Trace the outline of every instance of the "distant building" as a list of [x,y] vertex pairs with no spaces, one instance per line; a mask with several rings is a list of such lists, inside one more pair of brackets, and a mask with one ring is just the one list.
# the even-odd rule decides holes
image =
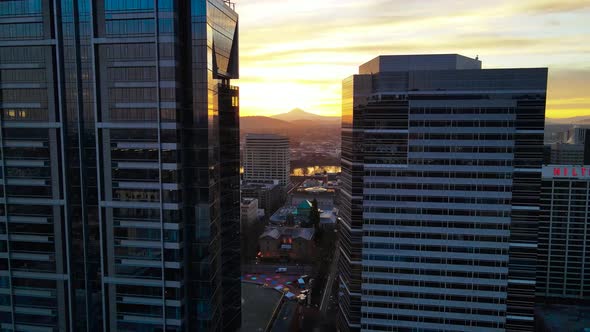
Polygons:
[[589,223],[590,199],[590,166],[549,165],[543,167],[542,177],[541,208],[538,239],[537,288],[536,293],[537,297],[551,299],[590,300],[590,227]]
[[243,181],[241,185],[241,197],[257,198],[259,208],[264,209],[265,216],[270,216],[284,204],[284,188],[278,184],[278,181],[263,182],[259,183],[251,182],[245,182]]
[[313,240],[315,232],[314,228],[286,227],[268,227],[265,231],[259,238],[259,244],[262,258],[267,259],[274,259],[287,258],[292,260],[307,261],[311,260],[315,254],[315,244]]
[[342,178],[339,231],[341,252],[339,266],[340,290],[338,327],[340,331],[533,331],[536,259],[547,78],[547,68],[511,69],[481,69],[481,61],[454,54],[435,55],[380,56],[360,66],[358,74],[344,80],[342,86]]
[[290,194],[291,205],[296,206],[305,201],[310,201],[317,200],[319,208],[323,210],[332,210],[334,207],[334,202],[336,195],[336,190],[337,186],[335,184],[331,186],[327,183],[328,182],[309,179],[302,183],[299,187],[295,188]]
[[243,177],[246,182],[253,181],[257,181],[278,180],[280,185],[286,187],[290,182],[289,178],[290,174],[290,162],[289,139],[288,137],[272,134],[247,134],[245,142],[245,147],[243,157],[244,173]]
[[562,134],[562,139],[565,139],[561,142],[572,144],[586,144],[588,138],[590,138],[590,135],[587,134],[590,129],[590,127],[583,125],[575,125]]
[[246,198],[242,197],[240,206],[241,212],[241,222],[242,226],[248,225],[252,224],[258,220],[258,199],[254,198]]
[[550,145],[551,147],[551,153],[550,162],[551,164],[574,165],[584,165],[585,145],[583,144],[557,143],[554,143]]
[[576,165],[586,165],[590,164],[590,140],[589,127],[577,125],[567,131],[566,131],[561,134],[561,139],[554,143],[548,145],[550,148],[550,156],[549,160],[544,160],[549,164]]
[[[303,200],[296,206],[284,206],[277,210],[269,219],[270,223],[276,225],[286,225],[288,222],[289,215],[293,216],[294,225],[307,225],[309,221],[309,214],[312,204],[309,200]],[[325,210],[320,209],[320,227],[328,229],[331,229],[335,227],[337,218],[333,209]]]

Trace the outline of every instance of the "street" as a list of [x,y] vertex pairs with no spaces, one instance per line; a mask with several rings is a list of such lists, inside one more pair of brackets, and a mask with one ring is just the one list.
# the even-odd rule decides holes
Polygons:
[[328,306],[331,292],[332,294],[333,283],[336,277],[337,271],[338,262],[340,254],[340,249],[338,243],[336,245],[336,249],[330,268],[330,270],[323,293],[323,294],[320,306],[320,311],[322,315],[326,315],[326,310]]

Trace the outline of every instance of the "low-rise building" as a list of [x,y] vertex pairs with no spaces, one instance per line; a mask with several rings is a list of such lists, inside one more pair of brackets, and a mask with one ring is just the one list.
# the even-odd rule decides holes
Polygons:
[[[291,217],[292,226],[307,225],[309,221],[309,216],[312,203],[308,200],[300,201],[297,206],[284,206],[277,210],[269,219],[270,223],[278,226],[287,225],[291,222],[289,220]],[[336,209],[332,208],[328,210],[324,210],[320,208],[319,210],[320,214],[320,227],[327,229],[333,229],[336,225],[337,216],[336,215]]]
[[279,227],[268,227],[265,231],[259,238],[260,255],[262,259],[288,259],[298,261],[308,261],[313,259],[315,252],[315,245],[314,240],[315,230],[312,228],[288,227],[281,226]]

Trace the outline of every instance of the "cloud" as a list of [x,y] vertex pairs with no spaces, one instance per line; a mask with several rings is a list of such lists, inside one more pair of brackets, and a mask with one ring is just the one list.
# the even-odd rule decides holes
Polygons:
[[561,0],[559,1],[536,1],[525,6],[523,10],[527,12],[531,12],[535,14],[548,14],[569,12],[582,10],[586,9],[590,9],[590,2],[586,0],[575,0],[571,1],[565,0]]
[[410,42],[404,41],[393,43],[359,44],[355,45],[331,46],[304,48],[292,47],[294,48],[277,51],[264,51],[243,55],[241,60],[257,60],[268,61],[273,59],[282,57],[295,58],[302,54],[316,53],[321,54],[332,53],[333,57],[339,54],[360,53],[372,53],[378,55],[385,51],[393,54],[416,53],[431,53],[440,51],[470,49],[489,49],[494,50],[507,48],[524,47],[528,47],[538,45],[542,43],[546,44],[552,42],[549,40],[541,41],[543,40],[497,37],[488,37],[480,38],[476,37],[458,36],[459,38],[451,40],[442,41],[420,42]]
[[269,114],[287,111],[297,105],[315,111],[332,114],[340,112],[340,80],[357,72],[359,65],[381,54],[459,53],[468,56],[480,55],[485,68],[530,67],[550,67],[548,111],[590,112],[584,100],[588,95],[588,64],[590,29],[588,25],[590,2],[569,0],[560,1],[524,0],[516,2],[507,0],[481,1],[446,0],[411,2],[396,0],[250,0],[239,3],[241,41],[240,46],[242,111]]

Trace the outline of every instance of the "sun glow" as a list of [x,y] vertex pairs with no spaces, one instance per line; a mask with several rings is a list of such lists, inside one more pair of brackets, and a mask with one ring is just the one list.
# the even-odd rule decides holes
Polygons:
[[286,112],[295,107],[323,115],[340,116],[342,79],[356,73],[359,65],[381,54],[457,53],[482,59],[484,67],[504,68],[513,67],[550,67],[547,112],[548,117],[565,117],[590,114],[590,98],[587,93],[590,82],[589,45],[590,33],[590,2],[583,0],[541,1],[536,0],[467,2],[455,0],[410,2],[401,3],[391,0],[324,0],[249,0],[238,3],[237,9],[240,14],[241,48],[241,78],[238,82],[240,89],[242,115],[269,115]]

